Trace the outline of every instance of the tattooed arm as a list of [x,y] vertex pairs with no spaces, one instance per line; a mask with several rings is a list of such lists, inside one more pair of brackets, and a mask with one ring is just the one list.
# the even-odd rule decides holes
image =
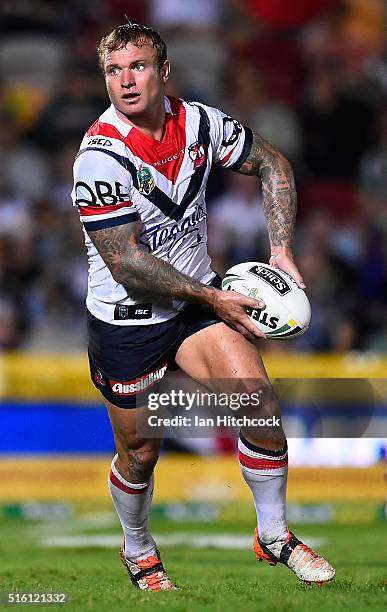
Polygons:
[[302,278],[293,261],[291,246],[297,207],[297,199],[293,173],[290,165],[285,157],[253,130],[253,144],[249,155],[238,171],[243,174],[256,175],[261,179],[264,211],[266,216],[271,247],[271,254],[270,263],[277,266],[290,274],[300,286],[304,286]]
[[250,339],[262,335],[246,314],[245,307],[257,309],[262,308],[263,304],[253,298],[247,297],[235,292],[224,292],[210,286],[205,285],[194,279],[180,272],[170,264],[153,255],[138,243],[139,237],[139,222],[133,222],[116,227],[88,232],[89,236],[111,273],[115,281],[130,289],[135,289],[151,293],[191,302],[199,302],[211,307],[224,321]]
[[184,300],[204,302],[209,302],[216,289],[205,286],[196,280],[181,273],[169,264],[149,253],[145,248],[138,244],[139,232],[139,222],[133,222],[113,228],[88,232],[90,237],[104,261],[110,270],[115,281],[130,289],[136,289]]

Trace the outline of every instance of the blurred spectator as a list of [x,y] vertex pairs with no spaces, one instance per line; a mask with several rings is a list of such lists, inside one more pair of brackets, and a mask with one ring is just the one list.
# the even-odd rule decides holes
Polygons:
[[43,147],[50,150],[56,150],[65,146],[70,141],[76,141],[90,126],[107,107],[109,103],[106,97],[101,99],[97,94],[99,83],[102,75],[98,74],[95,65],[69,67],[64,75],[62,87],[43,110],[33,133],[34,141],[38,143]]
[[34,323],[33,306],[35,285],[41,277],[44,263],[39,260],[32,235],[16,237],[7,237],[0,241],[0,296],[2,304],[1,313],[1,319],[3,342],[3,348],[16,348],[25,339],[25,335]]
[[172,71],[176,76],[188,98],[200,101],[215,106],[221,106],[222,77],[227,58],[227,50],[224,38],[221,35],[220,25],[223,11],[223,2],[219,0],[200,0],[193,2],[189,0],[151,0],[149,10],[149,21],[157,28],[161,29],[165,36],[168,48],[168,55],[172,62]]
[[[230,12],[228,16],[229,40],[229,51],[232,62],[253,64],[257,67],[264,82],[269,95],[276,100],[284,103],[288,106],[294,107],[297,103],[299,92],[299,84],[302,73],[302,58],[298,41],[295,35],[281,32],[267,27],[264,22],[260,20],[254,21],[246,10],[245,3],[235,0],[230,7]],[[232,80],[234,75],[230,73],[230,91],[233,91]]]
[[81,348],[84,338],[84,326],[83,313],[87,287],[87,263],[84,253],[83,235],[78,217],[72,210],[66,211],[55,209],[48,203],[42,201],[37,204],[35,215],[36,222],[35,251],[39,260],[45,263],[30,293],[29,315],[33,323],[25,339],[25,347],[31,350],[51,350],[56,351]]
[[301,215],[312,211],[315,209],[322,209],[327,211],[334,216],[335,220],[340,223],[347,222],[353,222],[358,215],[359,203],[358,193],[354,184],[348,181],[332,180],[323,179],[317,180],[304,180],[298,189],[299,207],[299,211]]
[[17,312],[18,312],[17,304],[15,304],[9,297],[3,296],[0,292],[0,350],[8,349],[8,350],[16,348],[20,341],[20,337],[22,332],[21,327],[19,324]]
[[73,0],[57,0],[53,3],[52,0],[14,0],[10,1],[3,1],[0,5],[0,32],[14,36],[21,33],[31,33],[43,35],[52,34],[57,35],[66,31],[66,27],[73,17],[73,10],[68,10],[75,8]]
[[383,351],[387,351],[386,316],[387,292],[387,259],[386,236],[386,225],[384,228],[375,226],[367,228],[364,257],[358,270],[359,280],[359,294],[363,297],[364,303],[362,310],[361,320],[363,324],[363,337],[362,348]]
[[383,14],[384,6],[383,8],[384,0],[367,0],[366,4],[363,0],[346,0],[346,17],[344,21],[344,35],[348,42],[352,42],[358,51],[361,49],[367,52],[381,52],[385,40],[385,18]]
[[138,23],[147,24],[148,22],[152,23],[148,17],[148,8],[149,0],[130,0],[130,2],[127,0],[106,0],[106,6],[109,10],[111,19],[112,17],[117,24],[123,22],[124,15],[130,21]]
[[1,220],[0,229],[0,236],[8,236],[14,238],[21,235],[26,235],[30,229],[31,219],[30,211],[26,199],[17,194],[13,191],[5,174],[0,169],[0,216]]
[[4,100],[21,122],[27,125],[32,122],[48,98],[59,84],[63,64],[67,50],[63,36],[68,22],[71,18],[71,14],[66,7],[64,2],[53,3],[48,0],[16,0],[12,2],[0,2],[0,80],[2,84]]
[[41,34],[35,36],[23,34],[15,37],[3,38],[0,45],[0,75],[3,83],[7,86],[13,84],[34,85],[41,88],[50,93],[58,86],[65,54],[66,48],[61,41]]
[[262,199],[258,190],[258,182],[256,177],[230,173],[228,189],[218,198],[212,201],[210,209],[208,222],[210,251],[213,258],[213,267],[221,274],[225,272],[228,267],[242,261],[266,260],[268,256],[268,238],[265,218],[262,206]]
[[306,282],[308,296],[312,304],[312,318],[308,333],[292,342],[292,348],[296,350],[302,350],[322,352],[328,351],[353,350],[357,344],[360,319],[356,314],[356,303],[355,286],[349,284],[354,281],[354,275],[350,271],[346,280],[351,288],[348,292],[344,294],[343,276],[344,272],[339,262],[334,260],[321,250],[311,247],[297,257]]
[[69,196],[73,187],[73,166],[76,155],[79,149],[79,142],[70,140],[68,141],[65,140],[61,148],[52,159],[53,177],[53,185],[51,195],[52,206],[70,214],[75,212],[69,205]]
[[194,4],[191,0],[150,0],[149,15],[149,20],[156,27],[163,29],[174,27],[186,26],[193,29],[197,28],[202,29],[213,29],[218,28],[221,24],[221,19],[223,8],[223,4],[222,0],[195,0]]
[[360,175],[361,183],[361,187],[365,195],[372,197],[383,202],[384,223],[382,218],[383,214],[379,218],[387,230],[387,221],[386,216],[387,212],[387,208],[385,200],[387,192],[387,109],[380,114],[379,121],[378,132],[378,141],[374,147],[365,152],[361,160],[361,170]]
[[317,67],[307,82],[303,101],[300,111],[301,123],[303,130],[304,151],[303,156],[309,175],[315,178],[347,180],[351,181],[358,175],[360,158],[372,142],[376,116],[375,111],[369,103],[358,94],[345,87],[341,67],[335,62],[328,62]]
[[276,147],[294,163],[297,161],[301,148],[301,131],[296,113],[286,104],[271,97],[268,91],[264,78],[253,64],[241,62],[233,65],[230,70],[230,76],[233,84],[227,106],[227,112],[255,130]]
[[25,131],[12,114],[0,111],[0,164],[10,190],[14,193],[26,198],[28,200],[42,198],[50,185],[50,169],[49,164],[42,151],[27,141],[25,137]]
[[340,2],[340,0],[313,0],[313,3],[308,0],[293,0],[290,4],[281,0],[271,0],[268,2],[265,0],[242,0],[242,2],[248,9],[252,16],[277,29],[289,29],[300,28],[306,23],[320,14],[325,10],[330,8]]

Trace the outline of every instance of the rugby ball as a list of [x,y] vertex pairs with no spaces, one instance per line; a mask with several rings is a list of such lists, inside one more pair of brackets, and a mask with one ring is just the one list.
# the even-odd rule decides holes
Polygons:
[[301,335],[308,329],[311,317],[311,310],[309,301],[304,291],[299,287],[291,276],[281,270],[267,264],[258,262],[248,262],[235,265],[228,270],[222,282],[222,290],[232,290],[251,297],[262,299],[266,306],[261,310],[245,309],[250,318],[269,339],[283,339],[294,338]]

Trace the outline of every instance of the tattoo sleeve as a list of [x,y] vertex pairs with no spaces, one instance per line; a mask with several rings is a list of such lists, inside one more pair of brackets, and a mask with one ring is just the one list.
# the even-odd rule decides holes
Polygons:
[[293,173],[290,165],[286,158],[277,150],[255,132],[253,132],[253,144],[249,155],[238,171],[243,174],[259,176],[262,182],[263,204],[268,226],[269,237],[272,246],[290,247],[292,238],[297,206],[297,200]]
[[139,230],[139,223],[135,222],[111,228],[93,231],[89,231],[90,238],[116,281],[129,289],[137,289],[151,293],[183,300],[199,302],[211,304],[213,295],[216,290],[180,272],[170,264],[156,257],[150,253],[142,246],[138,244]]

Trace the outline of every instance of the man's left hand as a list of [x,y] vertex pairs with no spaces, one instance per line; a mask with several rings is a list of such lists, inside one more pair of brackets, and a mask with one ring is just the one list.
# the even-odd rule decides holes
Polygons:
[[292,252],[290,248],[286,247],[272,247],[270,259],[269,264],[289,274],[295,281],[300,288],[305,289],[306,286],[300,273],[294,261]]

